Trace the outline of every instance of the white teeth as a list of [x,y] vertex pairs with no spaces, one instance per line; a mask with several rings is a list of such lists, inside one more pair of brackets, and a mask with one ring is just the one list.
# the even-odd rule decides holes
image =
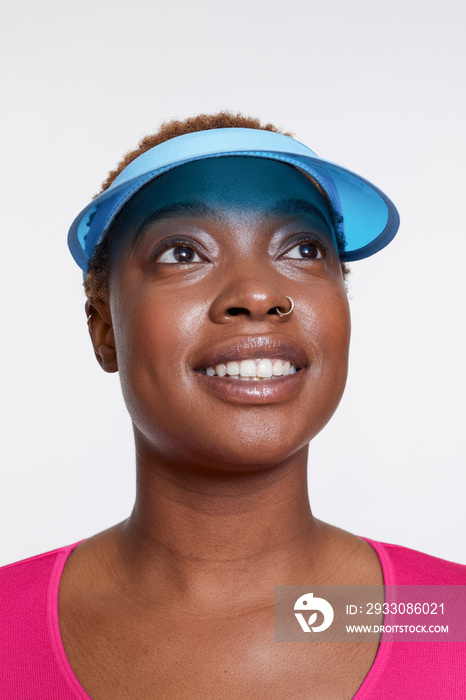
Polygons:
[[255,369],[255,376],[265,378],[272,377],[273,373],[273,369],[272,362],[268,359],[261,359],[258,363]]
[[230,376],[239,375],[240,371],[239,364],[238,362],[228,362],[226,366],[227,374]]
[[252,359],[242,360],[241,362],[233,361],[226,363],[219,363],[215,367],[209,366],[205,370],[199,370],[209,376],[228,377],[232,379],[239,379],[245,381],[262,381],[290,374],[294,374],[298,369],[288,361],[277,359],[262,358],[257,360]]
[[276,376],[282,376],[283,372],[283,365],[281,360],[276,360],[274,364],[273,365],[273,375]]
[[252,377],[256,376],[256,364],[254,360],[243,360],[240,364],[240,377]]

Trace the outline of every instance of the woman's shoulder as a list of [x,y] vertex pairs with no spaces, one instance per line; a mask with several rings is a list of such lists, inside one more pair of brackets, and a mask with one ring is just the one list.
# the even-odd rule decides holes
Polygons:
[[405,546],[372,540],[367,538],[363,538],[375,549],[381,562],[385,577],[385,584],[395,583],[402,585],[466,585],[466,565],[450,561],[409,548]]
[[42,637],[47,626],[47,622],[50,610],[54,603],[54,597],[57,592],[62,571],[67,558],[70,553],[78,543],[49,551],[5,566],[0,568],[0,645],[7,639],[17,638],[21,639],[35,635]]
[[0,568],[0,647],[2,651],[0,663],[0,697],[6,700],[20,698],[60,698],[64,700],[88,697],[73,689],[73,682],[68,680],[69,670],[61,645],[56,608],[58,586],[62,570],[68,556],[78,543],[36,555]]
[[25,594],[32,594],[42,588],[46,588],[55,569],[65,562],[67,557],[80,542],[65,546],[43,553],[0,567],[0,597],[2,601],[2,610],[5,610],[5,606],[8,600],[23,599]]

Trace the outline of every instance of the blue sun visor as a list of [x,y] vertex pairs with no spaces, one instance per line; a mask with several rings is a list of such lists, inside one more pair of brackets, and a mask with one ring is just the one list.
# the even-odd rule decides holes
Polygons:
[[394,238],[399,226],[399,216],[396,208],[389,198],[374,185],[349,170],[320,158],[311,150],[296,140],[278,133],[261,130],[242,128],[223,128],[190,133],[172,139],[156,146],[137,157],[121,172],[109,187],[82,210],[71,226],[68,236],[68,245],[74,259],[85,273],[95,247],[100,241],[123,206],[146,184],[158,176],[174,168],[196,160],[224,156],[246,156],[272,159],[292,165],[308,174],[324,191],[336,213],[342,216],[340,234],[345,243],[340,255],[341,261],[352,261],[371,256],[386,246]]

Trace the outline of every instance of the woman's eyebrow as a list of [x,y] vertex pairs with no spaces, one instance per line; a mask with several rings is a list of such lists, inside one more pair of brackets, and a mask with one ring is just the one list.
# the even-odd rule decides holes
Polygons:
[[325,218],[324,214],[320,208],[311,203],[306,200],[295,198],[297,199],[288,199],[277,202],[266,214],[267,218],[281,217],[286,216],[297,216],[310,215],[318,219],[322,223],[328,227],[329,221]]
[[134,241],[132,245],[132,254],[145,234],[150,224],[163,219],[178,218],[185,218],[200,217],[219,220],[220,213],[204,204],[199,202],[179,202],[167,205],[158,209],[147,216],[137,230]]
[[[154,212],[145,219],[140,228],[140,231],[150,223],[165,218],[173,218],[177,217],[186,218],[196,216],[202,216],[211,219],[219,219],[224,218],[223,213],[219,210],[208,206],[200,202],[179,202],[164,206]],[[311,203],[305,200],[296,198],[283,200],[278,202],[265,212],[265,217],[270,218],[285,216],[293,216],[307,214],[318,217],[324,223],[328,223],[320,209]]]
[[202,217],[211,219],[213,218],[218,219],[222,216],[220,212],[200,202],[178,202],[172,204],[166,205],[151,213],[142,223],[138,230],[138,236],[143,235],[147,226],[150,224],[162,219],[175,218],[179,218]]

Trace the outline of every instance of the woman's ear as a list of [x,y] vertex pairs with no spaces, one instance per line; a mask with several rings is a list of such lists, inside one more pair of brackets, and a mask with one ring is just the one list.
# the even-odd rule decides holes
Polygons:
[[115,342],[111,315],[108,305],[102,300],[95,299],[86,301],[85,307],[88,323],[89,332],[97,359],[104,371],[111,373],[118,371]]

